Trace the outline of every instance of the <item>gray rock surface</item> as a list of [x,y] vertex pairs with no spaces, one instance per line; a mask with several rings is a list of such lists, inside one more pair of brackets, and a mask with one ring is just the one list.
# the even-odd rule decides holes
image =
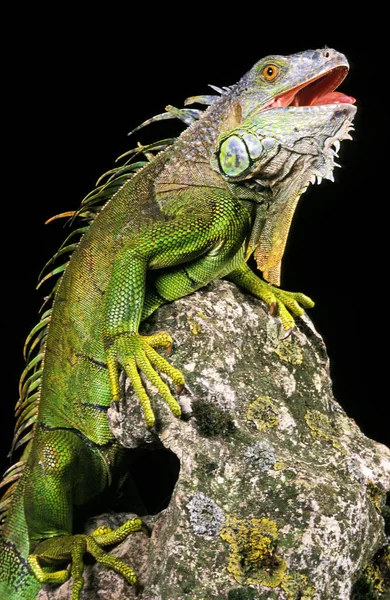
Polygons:
[[[126,447],[163,447],[174,453],[180,461],[180,473],[167,509],[143,520],[154,528],[150,539],[142,533],[134,534],[113,550],[137,571],[142,590],[139,595],[115,573],[97,565],[86,568],[83,599],[116,600],[139,598],[146,600],[352,600],[387,598],[386,585],[373,559],[379,555],[383,564],[389,562],[383,516],[386,492],[390,489],[390,449],[365,437],[333,397],[326,348],[307,316],[297,320],[297,328],[283,341],[279,320],[268,315],[262,302],[247,295],[228,282],[215,282],[197,293],[161,308],[145,325],[144,332],[169,331],[175,340],[169,361],[186,375],[186,388],[180,398],[187,420],[176,420],[153,388],[149,388],[158,423],[157,432],[146,431],[138,403],[128,387],[119,411],[110,408],[110,419],[114,433]],[[70,598],[69,582],[55,590],[45,586],[38,599]],[[101,521],[89,525],[90,532],[100,523],[117,526],[130,517],[126,514],[102,516]]]

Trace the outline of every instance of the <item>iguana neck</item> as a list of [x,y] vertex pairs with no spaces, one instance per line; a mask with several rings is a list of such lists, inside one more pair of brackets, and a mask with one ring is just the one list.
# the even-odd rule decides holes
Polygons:
[[277,187],[273,190],[273,199],[269,204],[264,223],[257,242],[253,239],[253,243],[256,247],[254,254],[258,268],[262,271],[263,276],[265,280],[275,285],[280,285],[281,263],[285,249],[288,235],[295,210],[301,195],[307,186],[302,185],[302,177],[298,174],[295,178],[291,179],[285,187],[281,186]]

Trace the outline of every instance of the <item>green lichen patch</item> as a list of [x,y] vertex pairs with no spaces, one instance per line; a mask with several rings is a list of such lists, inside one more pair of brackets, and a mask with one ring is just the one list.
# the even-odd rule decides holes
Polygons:
[[232,418],[228,412],[222,410],[212,402],[205,400],[197,400],[193,402],[192,407],[193,416],[195,417],[198,430],[200,434],[206,437],[220,436],[225,438],[229,437],[235,433],[236,429]]
[[191,569],[175,560],[175,565],[177,580],[180,587],[184,595],[185,594],[190,594],[196,589],[197,585],[195,574],[193,573]]
[[303,363],[303,356],[302,349],[300,345],[296,339],[291,337],[280,341],[278,345],[274,350],[278,357],[282,360],[289,363],[289,364],[298,365]]
[[237,588],[230,590],[228,593],[228,599],[226,600],[254,600],[256,597],[256,591],[250,588]]
[[321,438],[330,442],[335,449],[339,450],[343,455],[348,453],[335,434],[334,428],[328,416],[316,410],[308,410],[304,417],[307,424],[311,431],[312,436],[315,438]]
[[199,454],[197,457],[197,466],[195,470],[197,477],[201,480],[208,478],[215,475],[219,468],[219,464],[217,462],[209,460],[207,456],[203,454]]
[[280,417],[280,411],[276,402],[268,396],[259,396],[251,403],[249,405],[247,413],[247,419],[255,422],[258,430],[275,427],[279,423]]
[[227,569],[234,577],[239,584],[261,584],[271,587],[278,587],[287,568],[284,560],[276,554],[277,537],[277,530],[276,523],[266,518],[261,519],[253,518],[249,521],[237,519],[236,517],[228,516],[224,526],[220,531],[221,538],[232,546]]
[[314,597],[315,589],[313,585],[308,582],[307,577],[301,574],[292,572],[285,575],[281,583],[281,587],[288,595],[288,600],[310,600]]
[[338,499],[338,491],[331,485],[325,482],[321,482],[316,486],[315,495],[315,499],[319,506],[321,510],[321,514],[325,515],[326,517],[330,517],[334,516],[338,509],[339,504]]

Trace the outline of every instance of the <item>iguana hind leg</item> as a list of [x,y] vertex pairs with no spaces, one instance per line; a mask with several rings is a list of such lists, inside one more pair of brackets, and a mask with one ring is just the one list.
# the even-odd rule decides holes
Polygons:
[[[25,485],[24,507],[29,529],[31,550],[27,560],[33,573],[40,583],[63,584],[69,577],[69,572],[65,570],[61,563],[71,562],[70,574],[72,578],[73,590],[72,600],[79,600],[83,582],[83,557],[86,552],[90,553],[96,560],[120,573],[133,585],[136,581],[136,576],[132,568],[120,559],[108,555],[101,547],[121,542],[128,534],[143,529],[143,522],[138,518],[131,519],[115,530],[104,529],[100,528],[91,535],[80,534],[72,535],[73,513],[73,506],[86,503],[107,488],[110,478],[102,449],[91,442],[87,443],[81,434],[69,429],[55,428],[49,430],[42,424],[36,431],[36,436],[26,468],[28,473]],[[115,441],[110,446],[112,463],[115,463]]]
[[72,592],[72,600],[79,600],[83,584],[83,572],[84,568],[83,557],[85,553],[89,553],[100,563],[114,570],[120,574],[132,585],[136,584],[137,578],[134,570],[119,558],[110,555],[104,551],[102,547],[121,542],[131,533],[142,530],[143,526],[141,519],[133,518],[114,530],[100,528],[90,535],[79,534],[71,536],[63,536],[46,540],[38,544],[28,558],[28,563],[39,583],[62,584],[69,578],[69,572],[63,569],[52,572],[46,572],[43,567],[49,565],[71,560]]

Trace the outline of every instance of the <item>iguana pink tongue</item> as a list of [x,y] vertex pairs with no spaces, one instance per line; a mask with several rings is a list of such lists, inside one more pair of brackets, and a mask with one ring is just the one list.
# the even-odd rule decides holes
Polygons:
[[311,99],[309,105],[321,105],[338,103],[353,104],[355,103],[355,98],[346,95],[340,92],[333,91],[317,97]]
[[306,91],[303,89],[295,89],[289,91],[273,100],[266,108],[267,109],[277,108],[291,106],[305,106],[324,105],[336,103],[355,104],[355,98],[348,96],[344,93],[333,91],[323,94],[320,92],[314,95],[311,90]]

